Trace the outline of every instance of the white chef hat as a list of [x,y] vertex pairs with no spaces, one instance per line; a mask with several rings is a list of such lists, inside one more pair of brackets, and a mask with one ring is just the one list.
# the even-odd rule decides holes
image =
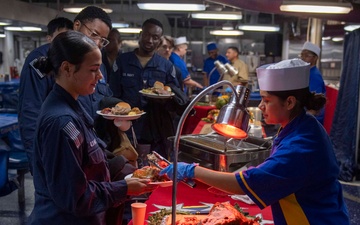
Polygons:
[[174,45],[176,46],[182,44],[188,44],[188,42],[185,36],[183,36],[176,38],[174,41]]
[[316,45],[310,42],[305,42],[303,46],[302,50],[308,50],[314,53],[318,56],[320,55],[320,48]]
[[283,91],[300,89],[305,88],[309,86],[310,64],[305,62],[300,59],[296,58],[292,59],[284,60],[278,63],[274,64],[268,64],[260,67],[256,69],[259,86],[260,89],[264,91]]

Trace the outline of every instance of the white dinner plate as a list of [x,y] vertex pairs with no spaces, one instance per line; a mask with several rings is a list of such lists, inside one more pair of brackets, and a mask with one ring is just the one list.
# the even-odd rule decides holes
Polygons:
[[[153,185],[157,185],[161,187],[165,187],[172,186],[173,182],[174,181],[169,180],[171,181],[156,182],[150,182],[149,184]],[[124,179],[126,180],[127,179],[131,178],[133,174],[129,174],[127,175],[126,175]]]
[[143,94],[143,95],[148,97],[151,98],[165,99],[170,98],[176,94],[172,93],[168,95],[164,95],[153,93],[144,92],[141,90],[140,89],[139,93]]
[[96,111],[96,113],[102,116],[106,119],[113,120],[117,118],[117,119],[126,120],[124,121],[130,120],[134,120],[139,118],[147,112],[143,112],[139,114],[133,115],[114,115],[110,113],[111,114],[107,114],[101,113],[101,110],[97,110],[99,111]]

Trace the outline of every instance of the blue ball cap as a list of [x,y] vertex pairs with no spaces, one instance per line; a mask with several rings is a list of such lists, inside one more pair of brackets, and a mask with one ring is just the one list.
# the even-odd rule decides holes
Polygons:
[[209,51],[217,49],[217,45],[215,43],[211,43],[207,45],[207,50]]

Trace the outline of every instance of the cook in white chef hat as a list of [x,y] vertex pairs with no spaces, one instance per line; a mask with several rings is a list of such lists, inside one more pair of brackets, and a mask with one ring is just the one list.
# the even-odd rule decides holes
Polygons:
[[320,48],[316,45],[310,42],[305,42],[303,46],[302,50],[306,50],[310,51],[314,53],[318,56],[320,55]]
[[189,44],[189,43],[186,38],[185,36],[183,36],[176,38],[174,41],[174,45],[177,46],[183,44]]
[[260,89],[264,91],[284,91],[301,89],[309,87],[310,64],[305,62],[300,59],[296,58],[294,59],[284,60],[280,62],[275,64],[265,65],[260,67],[256,69],[259,86]]

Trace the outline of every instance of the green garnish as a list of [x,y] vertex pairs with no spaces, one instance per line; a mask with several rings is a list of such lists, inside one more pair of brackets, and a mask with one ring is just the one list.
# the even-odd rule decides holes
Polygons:
[[[163,219],[166,215],[171,215],[173,211],[165,209],[160,209],[160,211],[155,213],[148,217],[149,222],[148,225],[157,225],[161,224],[161,223]],[[176,214],[189,215],[191,214],[188,212],[180,211],[176,211]]]

